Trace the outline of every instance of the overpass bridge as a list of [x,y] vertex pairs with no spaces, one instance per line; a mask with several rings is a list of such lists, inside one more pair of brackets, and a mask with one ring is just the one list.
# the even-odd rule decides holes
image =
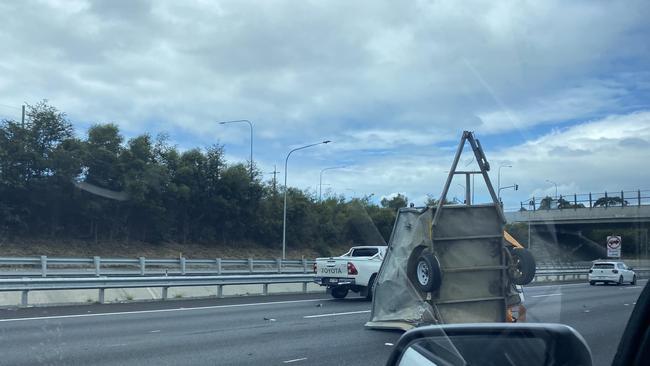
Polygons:
[[650,223],[650,205],[643,205],[641,206],[597,207],[568,209],[562,209],[506,212],[505,215],[508,222],[513,223],[521,222],[533,225],[546,225],[550,224],[557,225],[586,224],[627,224]]
[[519,210],[504,213],[509,223],[521,222],[537,225],[608,224],[631,224],[650,223],[650,190],[624,191],[598,193],[578,194],[538,199],[534,197],[527,201],[521,202]]
[[650,245],[648,232],[650,228],[650,190],[610,192],[578,194],[554,197],[534,198],[520,203],[519,209],[505,212],[507,223],[521,223],[528,224],[528,242],[535,255],[546,260],[562,257],[569,257],[575,260],[591,260],[601,258],[606,258],[605,237],[601,240],[585,234],[595,229],[601,231],[601,235],[620,234],[625,231],[623,241],[630,244],[624,246],[624,255],[636,258],[643,257],[650,258]]

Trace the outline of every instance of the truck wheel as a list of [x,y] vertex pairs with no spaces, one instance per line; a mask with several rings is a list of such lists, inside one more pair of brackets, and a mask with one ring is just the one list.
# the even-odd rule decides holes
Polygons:
[[376,276],[376,274],[373,274],[370,279],[368,284],[367,293],[365,297],[366,300],[372,300],[374,287]]
[[342,286],[336,286],[331,289],[331,296],[337,299],[341,299],[346,297],[349,291],[350,290],[346,287]]
[[435,292],[441,287],[442,275],[439,262],[435,256],[428,250],[424,249],[419,254],[415,261],[409,261],[408,273],[410,274],[411,280],[419,291],[424,292]]
[[524,248],[508,248],[512,261],[510,265],[509,273],[513,282],[517,285],[528,285],[534,278],[536,270],[536,265],[535,260],[530,251]]
[[633,279],[631,283],[632,285],[636,285],[637,283],[637,279],[636,275],[633,275]]

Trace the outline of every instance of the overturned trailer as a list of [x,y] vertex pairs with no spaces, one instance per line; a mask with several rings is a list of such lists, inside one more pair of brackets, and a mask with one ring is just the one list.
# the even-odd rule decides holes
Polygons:
[[[420,325],[454,323],[499,322],[509,321],[508,307],[520,303],[520,298],[517,286],[530,282],[534,275],[534,261],[526,249],[510,246],[504,239],[504,215],[488,176],[489,166],[479,142],[471,132],[465,131],[437,206],[422,208],[404,208],[399,211],[391,236],[386,256],[375,281],[371,317],[366,327],[378,329],[409,329]],[[488,204],[471,204],[469,188],[466,192],[466,202],[461,205],[444,205],[453,176],[458,174],[465,174],[468,188],[470,174],[482,174],[493,202]],[[478,171],[456,171],[465,142],[469,142],[479,167]]]

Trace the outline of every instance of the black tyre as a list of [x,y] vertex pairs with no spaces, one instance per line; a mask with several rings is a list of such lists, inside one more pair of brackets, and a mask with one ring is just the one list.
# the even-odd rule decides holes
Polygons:
[[346,287],[342,286],[339,286],[331,288],[331,296],[337,299],[342,299],[346,297],[349,291],[350,290]]
[[374,287],[376,276],[376,274],[373,274],[370,279],[368,285],[367,293],[365,297],[366,300],[372,300]]
[[617,281],[616,285],[619,286],[623,284],[623,276],[620,276],[618,282]]
[[636,275],[634,275],[631,283],[632,285],[636,285],[637,283],[637,279]]
[[412,282],[417,289],[422,292],[435,292],[440,288],[442,280],[442,275],[439,262],[435,256],[428,250],[421,250],[416,260],[410,261],[408,270],[409,276]]
[[527,285],[534,280],[536,269],[536,263],[532,254],[526,248],[509,248],[509,250],[512,260],[510,267],[509,273],[513,282],[517,285]]
[[595,285],[595,281],[589,281],[589,283],[592,287],[593,286]]

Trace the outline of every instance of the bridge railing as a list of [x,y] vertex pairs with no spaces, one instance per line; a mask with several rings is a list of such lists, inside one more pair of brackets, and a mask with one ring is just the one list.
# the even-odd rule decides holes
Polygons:
[[540,197],[532,197],[525,201],[521,201],[519,209],[521,211],[552,210],[575,209],[601,207],[607,208],[612,207],[626,207],[650,205],[650,190],[640,190],[628,191],[622,190],[620,191],[610,191],[594,193],[591,192],[587,193]]

